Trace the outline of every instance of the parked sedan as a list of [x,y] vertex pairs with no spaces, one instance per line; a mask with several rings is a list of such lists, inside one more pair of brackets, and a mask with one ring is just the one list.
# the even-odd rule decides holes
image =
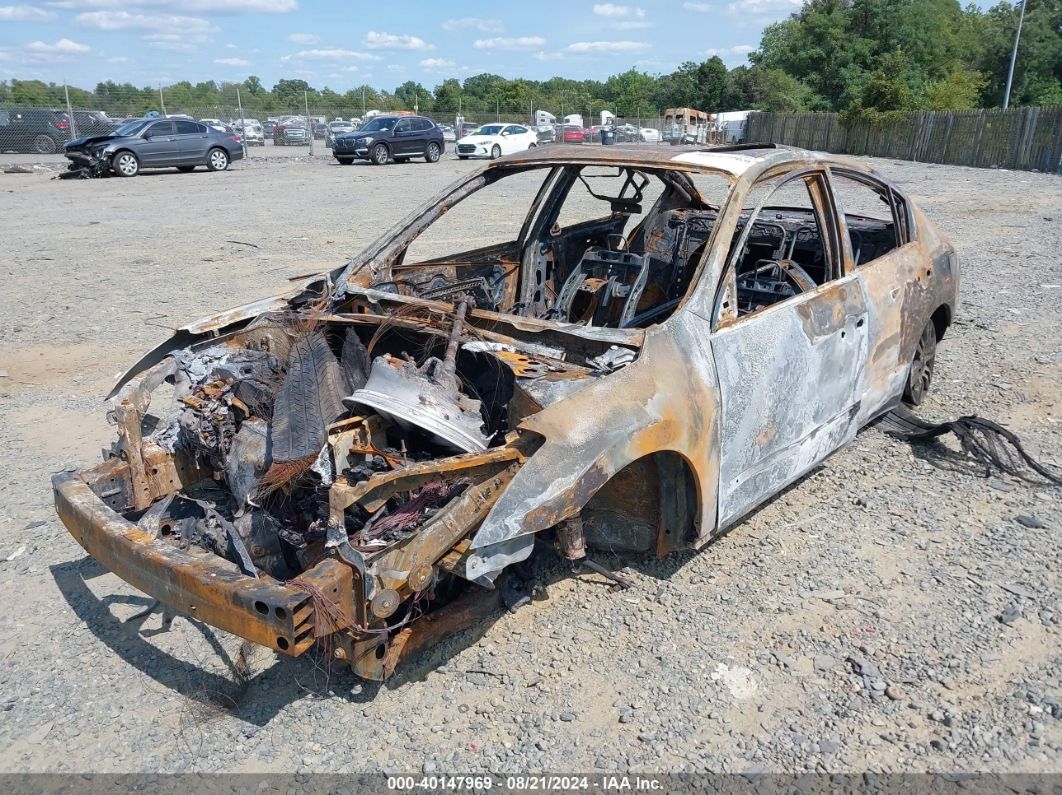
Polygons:
[[663,138],[661,133],[659,130],[652,128],[640,128],[640,140],[644,142],[652,142],[657,143],[662,142]]
[[351,122],[347,121],[338,120],[328,123],[328,132],[326,138],[326,147],[333,148],[335,137],[353,132],[356,126]]
[[122,125],[111,134],[79,138],[64,145],[64,153],[71,162],[70,171],[84,170],[84,176],[104,176],[111,173],[124,177],[138,176],[142,168],[176,167],[179,171],[190,172],[198,166],[204,166],[211,171],[226,170],[231,161],[242,159],[243,153],[240,136],[233,133],[221,133],[201,123],[181,119],[158,118],[135,120]]
[[580,144],[584,142],[584,128],[579,125],[564,125],[561,134],[561,143],[576,143]]
[[[401,661],[495,611],[503,594],[527,592],[519,562],[553,554],[589,564],[594,550],[661,556],[703,547],[824,462],[866,425],[902,403],[920,404],[931,382],[935,348],[952,323],[960,274],[953,245],[902,190],[858,160],[765,145],[675,152],[657,147],[563,149],[553,146],[492,162],[436,196],[361,254],[281,295],[192,322],[139,361],[111,392],[118,439],[94,468],[52,476],[56,511],[74,538],[104,567],[160,602],[167,615],[185,615],[292,657],[318,647],[366,679],[385,679]],[[469,228],[468,206],[514,208],[513,195],[536,196],[525,216]],[[843,482],[847,461],[827,464],[826,482]],[[88,620],[110,624],[112,615],[101,609]]]
[[372,118],[357,131],[336,137],[333,146],[333,155],[340,164],[351,164],[356,159],[368,160],[376,165],[383,165],[392,160],[399,162],[420,156],[430,163],[437,163],[446,148],[442,130],[430,119],[420,116],[388,116],[380,115]]
[[463,160],[472,157],[487,157],[495,159],[503,155],[528,150],[538,146],[538,133],[522,125],[507,123],[486,124],[456,142],[456,150],[459,158]]
[[255,119],[248,118],[234,123],[234,130],[241,135],[248,146],[265,146],[265,136],[263,128],[259,121]]

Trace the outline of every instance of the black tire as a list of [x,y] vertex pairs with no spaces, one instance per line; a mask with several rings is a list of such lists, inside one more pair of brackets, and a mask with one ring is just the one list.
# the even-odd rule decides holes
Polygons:
[[537,147],[537,144],[535,143],[530,143],[528,148],[531,149],[533,149]]
[[378,143],[371,148],[370,155],[371,162],[375,165],[385,165],[388,161],[390,157],[390,153],[386,144]]
[[425,161],[428,163],[435,163],[439,161],[442,153],[441,148],[438,143],[431,141],[426,145],[425,152]]
[[206,165],[209,171],[223,171],[227,169],[230,162],[230,158],[228,154],[223,148],[217,147],[208,150],[206,161]]
[[912,406],[917,406],[923,403],[927,395],[931,385],[935,361],[935,354],[937,343],[936,329],[931,319],[926,325],[916,345],[909,368],[908,376],[903,395],[903,401]]
[[336,159],[340,165],[351,165],[354,161],[354,157],[345,157],[347,156],[341,157],[337,156]]
[[496,159],[501,156],[501,149],[499,145],[495,144],[492,148],[490,156],[491,160]]
[[118,152],[112,157],[111,166],[114,173],[121,177],[134,177],[138,175],[140,170],[140,162],[137,156],[132,152],[128,150],[123,150]]
[[186,165],[184,166],[177,166],[177,170],[182,173],[189,173],[195,170],[195,165]]
[[56,142],[51,136],[42,134],[35,137],[33,141],[33,151],[38,154],[52,154],[56,152],[57,148]]

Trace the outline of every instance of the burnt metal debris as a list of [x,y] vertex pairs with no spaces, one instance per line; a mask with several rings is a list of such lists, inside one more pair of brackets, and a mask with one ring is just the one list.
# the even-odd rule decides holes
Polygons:
[[[405,658],[499,607],[526,603],[530,590],[499,576],[553,545],[564,558],[627,584],[591,560],[595,549],[665,554],[702,545],[850,440],[859,428],[924,391],[934,346],[951,321],[959,279],[949,242],[895,186],[857,162],[773,146],[661,150],[609,147],[599,151],[557,146],[499,159],[448,189],[352,261],[291,291],[187,326],[136,364],[111,395],[118,440],[99,466],[53,478],[57,511],[73,536],[102,564],[173,611],[291,656],[322,642],[361,677],[383,679]],[[529,173],[543,179],[517,240],[422,261],[407,261],[410,243],[458,202],[513,175]],[[874,192],[887,208],[883,220],[846,212],[830,181],[841,172]],[[770,181],[807,187],[809,209],[746,204],[752,189]],[[599,216],[565,229],[556,218],[576,194],[600,208]],[[721,202],[700,193],[697,178],[708,174],[728,187]]]

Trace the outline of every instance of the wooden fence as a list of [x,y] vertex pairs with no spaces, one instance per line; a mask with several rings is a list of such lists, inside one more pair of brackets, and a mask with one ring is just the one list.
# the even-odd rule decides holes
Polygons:
[[752,113],[749,118],[746,139],[750,142],[771,142],[836,153],[897,158],[924,162],[1062,173],[1062,108],[1027,107],[1007,110],[997,109],[913,112],[901,121],[880,125],[861,123],[845,126],[837,113]]

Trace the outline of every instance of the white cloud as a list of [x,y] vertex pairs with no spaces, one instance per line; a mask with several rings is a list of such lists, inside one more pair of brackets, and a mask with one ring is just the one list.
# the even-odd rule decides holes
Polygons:
[[714,9],[713,5],[705,2],[684,2],[682,7],[686,10],[704,13],[712,12]]
[[32,52],[46,54],[83,54],[92,51],[89,46],[75,42],[67,38],[62,38],[51,44],[46,43],[42,41],[35,41],[26,45],[26,49]]
[[545,38],[537,36],[508,37],[497,37],[489,39],[479,39],[474,42],[475,49],[493,49],[516,50],[534,49],[543,46],[546,42]]
[[455,61],[439,58],[427,58],[429,59],[424,59],[419,62],[420,66],[429,70],[453,70],[456,66]]
[[442,28],[449,32],[453,32],[463,29],[474,29],[484,33],[500,33],[504,31],[504,25],[500,20],[479,18],[475,17],[464,17],[456,19],[449,19],[442,23]]
[[[183,0],[180,4],[180,10],[209,14],[270,13],[288,13],[298,9],[298,0]],[[54,0],[46,4],[55,8],[130,8],[172,10],[175,4],[170,0]]]
[[755,52],[756,48],[751,45],[736,45],[733,47],[714,47],[703,52],[710,58],[717,55],[725,61],[730,63],[743,62],[747,55],[751,52]]
[[192,52],[196,50],[199,44],[203,44],[209,41],[209,37],[202,34],[168,33],[154,33],[141,37],[152,48],[178,52]]
[[78,14],[75,19],[80,25],[106,31],[112,31],[134,29],[156,31],[170,33],[196,33],[203,34],[218,31],[213,24],[202,18],[176,15],[158,15],[135,13],[124,11],[96,11]]
[[108,63],[125,63],[129,61],[129,58],[125,56],[114,56],[106,59]]
[[288,40],[298,44],[309,45],[319,44],[320,39],[317,35],[305,33],[293,33],[288,36]]
[[761,21],[779,19],[800,10],[802,6],[802,0],[738,0],[738,2],[731,2],[728,6],[728,13],[748,19],[752,19]]
[[646,49],[650,46],[645,42],[628,41],[591,41],[587,42],[577,42],[570,45],[566,48],[568,52],[579,54],[606,54],[638,52]]
[[365,38],[365,45],[371,49],[410,50],[431,50],[435,47],[417,36],[391,34],[383,32],[369,31]]
[[616,30],[627,30],[644,29],[654,27],[655,23],[645,20],[619,20],[610,23],[610,27]]
[[336,48],[316,49],[304,50],[282,57],[281,62],[287,62],[301,60],[330,60],[334,61],[345,60],[356,60],[360,61],[375,60],[381,60],[380,56],[368,53]]
[[250,66],[251,62],[245,59],[233,57],[229,58],[214,59],[214,63],[217,64],[235,67],[243,67]]
[[624,5],[619,5],[611,3],[594,4],[592,12],[596,15],[606,17],[636,17],[641,18],[647,14],[643,8]]
[[0,6],[0,21],[9,21],[42,22],[51,20],[57,17],[55,13],[37,7],[26,5],[17,5],[13,6]]

